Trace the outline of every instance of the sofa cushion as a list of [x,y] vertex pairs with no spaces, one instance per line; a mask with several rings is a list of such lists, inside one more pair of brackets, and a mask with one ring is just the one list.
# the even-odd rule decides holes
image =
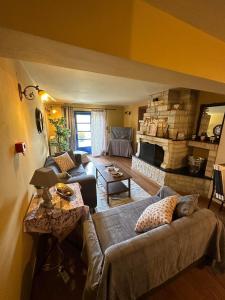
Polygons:
[[66,172],[66,171],[70,170],[75,167],[75,163],[74,162],[71,158],[69,154],[66,152],[61,155],[57,156],[53,158],[59,167],[62,172]]
[[149,204],[150,202],[151,204],[157,202],[161,200],[161,198],[159,196],[155,195],[152,196],[147,198],[149,200]]
[[184,216],[188,216],[192,214],[197,208],[198,204],[198,199],[199,195],[197,194],[192,195],[180,196],[179,203],[178,203],[174,212],[175,218],[179,218]]
[[103,252],[109,247],[113,245],[129,239],[138,235],[134,230],[135,225],[137,220],[145,208],[149,206],[149,204],[154,203],[160,200],[160,198],[156,196],[152,196],[140,201],[135,201],[121,206],[115,207],[105,211],[96,213],[92,216],[93,220]]
[[113,245],[129,239],[137,235],[138,234],[134,231],[134,227],[138,218],[143,211],[150,203],[150,198],[148,198],[143,200],[139,201],[132,202],[128,204],[117,207],[115,207],[105,211],[96,213],[92,216],[93,220],[101,247],[103,252],[109,247]]
[[74,151],[70,150],[67,151],[60,152],[56,152],[54,155],[54,157],[57,157],[65,153],[69,153],[68,154],[73,161],[75,165],[81,164],[81,156],[79,154],[75,154]]
[[46,167],[50,168],[54,170],[56,174],[61,172],[61,171],[59,167],[56,163],[54,159],[52,159],[54,158],[50,156],[48,157],[47,158],[45,162],[44,167]]
[[138,220],[135,227],[135,231],[140,233],[141,232],[149,231],[148,230],[162,225],[171,223],[172,221],[173,214],[176,206],[179,201],[179,199],[177,195],[173,195],[165,198],[159,201],[148,206],[141,215]]

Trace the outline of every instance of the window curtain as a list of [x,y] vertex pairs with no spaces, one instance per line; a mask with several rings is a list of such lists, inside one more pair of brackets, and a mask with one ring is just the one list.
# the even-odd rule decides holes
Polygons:
[[106,112],[104,111],[92,111],[91,116],[91,130],[92,150],[92,155],[95,156],[99,156],[105,153],[106,151]]
[[75,131],[75,123],[74,112],[74,108],[69,106],[64,106],[63,108],[64,116],[66,123],[67,128],[70,129],[71,133],[71,135],[69,139],[69,148],[74,151],[75,149],[75,138],[76,140]]

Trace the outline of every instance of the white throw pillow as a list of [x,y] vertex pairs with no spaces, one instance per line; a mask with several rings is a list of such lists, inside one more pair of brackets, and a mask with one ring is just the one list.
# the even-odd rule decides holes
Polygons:
[[141,215],[138,220],[135,227],[135,231],[140,233],[143,232],[147,231],[150,229],[152,229],[161,225],[168,224],[172,222],[173,213],[179,200],[178,196],[177,195],[173,195],[165,198],[159,201],[148,206]]
[[71,169],[75,167],[75,165],[73,161],[67,152],[66,152],[63,154],[53,158],[59,167],[62,172],[66,172]]

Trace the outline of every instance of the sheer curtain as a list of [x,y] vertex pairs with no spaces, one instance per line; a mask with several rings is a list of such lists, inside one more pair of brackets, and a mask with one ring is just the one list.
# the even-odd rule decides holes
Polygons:
[[75,123],[74,112],[74,108],[70,106],[65,106],[63,107],[64,117],[66,121],[67,128],[69,128],[71,132],[71,135],[69,139],[69,148],[74,151],[75,149]]
[[92,155],[95,156],[99,156],[103,154],[106,150],[106,112],[104,111],[92,111],[91,114],[91,130],[92,150]]

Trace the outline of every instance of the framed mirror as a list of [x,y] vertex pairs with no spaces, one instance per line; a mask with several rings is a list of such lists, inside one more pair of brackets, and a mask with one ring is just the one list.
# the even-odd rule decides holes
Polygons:
[[41,111],[39,110],[41,109],[36,108],[35,112],[36,126],[39,134],[40,133],[43,131],[43,116]]
[[196,135],[203,141],[208,141],[216,143],[219,143],[220,137],[221,135],[224,122],[225,108],[225,103],[221,103],[215,104],[216,103],[212,104],[201,105],[199,118],[197,126]]

